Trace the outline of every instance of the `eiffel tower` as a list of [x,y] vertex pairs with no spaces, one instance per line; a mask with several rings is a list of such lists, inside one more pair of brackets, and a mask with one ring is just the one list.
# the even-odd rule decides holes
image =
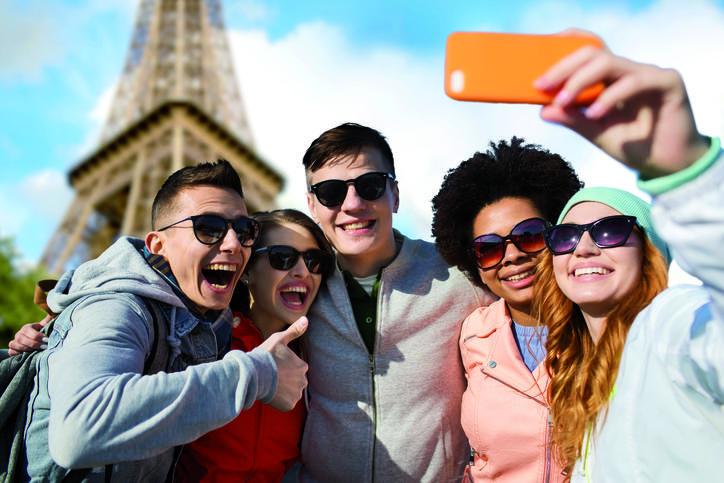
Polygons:
[[221,10],[221,0],[141,0],[129,51],[110,112],[102,131],[100,143],[96,150],[70,170],[69,179],[75,191],[75,197],[47,246],[41,262],[50,272],[57,273],[97,256],[119,237],[125,235],[143,237],[150,230],[151,206],[155,194],[169,174],[185,166],[221,158],[228,159],[241,175],[248,211],[274,209],[276,196],[283,186],[284,178],[256,154],[234,72]]

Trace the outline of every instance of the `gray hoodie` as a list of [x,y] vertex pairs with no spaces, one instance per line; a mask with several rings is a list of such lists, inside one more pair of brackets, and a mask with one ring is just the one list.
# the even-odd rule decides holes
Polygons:
[[[99,257],[62,276],[56,288],[47,299],[54,312],[65,310],[57,320],[46,351],[40,358],[26,426],[28,471],[32,481],[43,480],[53,464],[49,456],[63,468],[101,467],[110,463],[126,462],[114,466],[113,481],[163,481],[171,465],[173,448],[229,422],[256,400],[269,401],[276,390],[276,365],[268,352],[260,348],[248,353],[233,350],[217,362],[216,339],[210,322],[200,320],[190,313],[168,284],[147,262],[142,254],[143,240],[122,238]],[[142,376],[145,361],[153,345],[154,329],[150,310],[140,297],[156,301],[167,329],[170,358],[166,371]],[[103,481],[103,468],[99,468],[86,479]],[[222,320],[228,316],[228,308],[218,317]]]

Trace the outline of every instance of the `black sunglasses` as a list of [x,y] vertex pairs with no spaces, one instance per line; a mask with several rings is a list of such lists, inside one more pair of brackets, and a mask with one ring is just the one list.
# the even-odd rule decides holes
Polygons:
[[545,246],[543,235],[546,229],[550,225],[547,221],[540,218],[530,218],[520,222],[513,227],[507,236],[502,236],[494,233],[482,235],[474,239],[471,245],[471,254],[477,266],[482,269],[492,268],[504,259],[506,240],[510,240],[518,249],[526,253],[535,253],[541,251]]
[[628,240],[636,223],[636,216],[615,215],[605,217],[588,224],[559,224],[548,229],[545,234],[545,243],[551,253],[555,255],[561,255],[574,251],[582,237],[584,232],[588,231],[593,242],[600,248],[609,248],[621,246]]
[[252,253],[252,258],[266,252],[268,253],[268,259],[272,268],[281,271],[287,271],[293,268],[301,255],[305,265],[310,273],[315,274],[322,274],[326,272],[329,267],[333,257],[330,253],[317,249],[312,249],[302,252],[293,247],[282,245],[275,245],[256,249]]
[[311,186],[310,192],[314,194],[322,205],[329,207],[335,207],[341,205],[345,200],[347,193],[347,184],[353,183],[357,194],[364,200],[371,201],[379,199],[385,192],[388,178],[395,181],[395,177],[389,173],[383,172],[370,172],[362,175],[354,179],[342,180],[335,179],[322,181]]
[[241,245],[245,247],[250,247],[255,243],[259,236],[260,232],[260,226],[258,222],[250,218],[244,216],[234,219],[226,219],[218,215],[210,214],[197,215],[190,216],[157,230],[162,231],[168,229],[185,221],[191,220],[194,234],[197,240],[201,243],[207,245],[213,245],[219,242],[226,236],[229,226],[232,227]]

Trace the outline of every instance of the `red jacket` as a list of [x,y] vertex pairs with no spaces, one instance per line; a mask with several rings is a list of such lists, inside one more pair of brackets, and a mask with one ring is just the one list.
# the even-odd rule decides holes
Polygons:
[[[210,432],[183,447],[175,473],[174,482],[218,482],[237,481],[260,482],[280,482],[287,470],[299,459],[300,451],[299,444],[306,415],[306,410],[301,400],[290,412],[282,412],[256,401],[251,408],[242,412],[232,421],[226,425]],[[232,333],[232,349],[249,351],[262,343],[262,335],[242,314],[234,313],[242,320]]]

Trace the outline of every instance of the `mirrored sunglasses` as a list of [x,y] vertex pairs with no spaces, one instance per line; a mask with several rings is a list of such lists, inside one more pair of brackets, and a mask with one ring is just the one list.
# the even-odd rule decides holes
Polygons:
[[502,236],[494,233],[482,235],[474,239],[471,245],[471,254],[477,266],[482,269],[492,268],[503,260],[505,253],[506,240],[510,240],[518,249],[526,253],[535,253],[541,251],[545,246],[543,233],[550,225],[547,221],[540,218],[529,218],[515,225],[507,236]]
[[373,201],[378,199],[384,195],[388,179],[395,181],[395,177],[389,173],[383,172],[370,172],[362,175],[354,179],[342,180],[327,180],[311,185],[310,192],[314,194],[322,205],[329,207],[335,207],[341,205],[345,200],[347,193],[347,185],[352,182],[357,193],[362,199],[369,201]]
[[548,229],[545,234],[545,243],[551,253],[555,255],[560,255],[573,252],[579,243],[584,232],[588,231],[593,242],[600,248],[612,248],[625,244],[631,234],[636,221],[636,216],[620,215],[605,217],[588,224],[559,224]]

